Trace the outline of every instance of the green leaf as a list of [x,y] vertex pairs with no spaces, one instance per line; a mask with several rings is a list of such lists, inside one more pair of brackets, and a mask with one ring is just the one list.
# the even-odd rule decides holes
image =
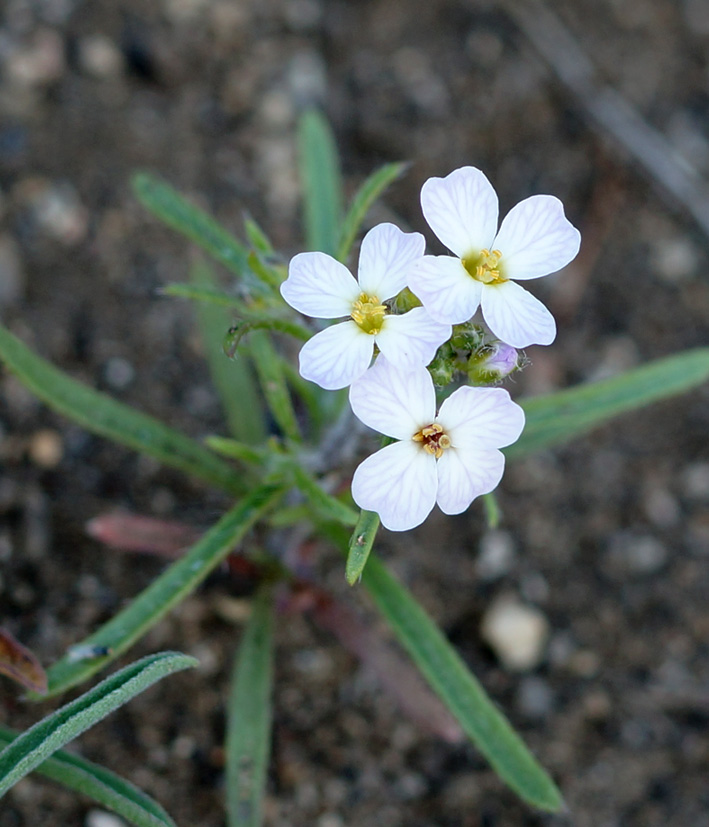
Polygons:
[[240,320],[249,325],[251,329],[266,329],[284,333],[304,342],[311,338],[312,334],[307,328],[289,319],[279,317],[266,312],[253,311],[241,298],[210,287],[200,287],[179,283],[171,283],[162,288],[160,292],[165,295],[189,299],[216,305],[220,307],[235,309]]
[[304,200],[306,245],[308,250],[319,251],[335,256],[337,252],[342,200],[339,161],[332,131],[325,117],[319,111],[308,111],[302,117],[299,124],[299,167]]
[[282,489],[274,485],[264,485],[254,490],[220,519],[187,553],[168,568],[118,614],[78,645],[82,648],[89,647],[108,652],[105,656],[83,660],[67,655],[48,670],[48,695],[55,695],[85,680],[120,655],[199,585],[241,541],[246,533],[275,503],[282,493]]
[[491,529],[495,529],[499,526],[501,514],[499,504],[494,493],[489,493],[482,496],[485,510],[487,526]]
[[244,223],[246,233],[250,243],[255,251],[264,256],[271,256],[275,253],[272,243],[263,230],[254,219],[249,216],[247,216]]
[[349,548],[346,566],[346,579],[351,586],[358,582],[363,572],[372,548],[380,523],[379,517],[377,513],[362,510],[349,543]]
[[150,417],[114,400],[70,377],[33,352],[0,324],[0,358],[22,383],[49,406],[90,431],[153,457],[165,464],[178,469],[232,493],[242,492],[242,485],[229,465],[200,444]]
[[227,761],[226,771],[228,823],[230,827],[259,827],[262,822],[262,800],[264,795],[270,748],[272,676],[273,670],[273,617],[272,596],[268,586],[263,586],[253,603],[251,616],[243,638],[233,672],[228,710],[228,723],[226,747]]
[[410,164],[403,162],[386,164],[371,175],[365,180],[357,192],[345,217],[341,226],[337,251],[337,257],[339,261],[346,263],[356,236],[367,213],[374,203],[393,182],[402,175]]
[[[223,342],[232,322],[231,315],[224,309],[213,304],[199,303],[198,308],[198,320],[212,379],[220,397],[230,431],[237,440],[257,444],[265,441],[267,435],[263,408],[250,367],[251,361],[247,346],[242,345],[236,358],[230,360],[224,352]],[[191,279],[196,286],[209,289],[214,287],[214,278],[210,267],[204,262],[195,262],[191,272]]]
[[534,758],[438,628],[413,597],[374,556],[363,573],[363,582],[378,608],[390,625],[394,633],[435,691],[458,721],[463,729],[501,777],[523,800],[543,810],[558,812],[563,806],[561,795],[551,779]]
[[248,267],[248,248],[237,239],[204,211],[190,202],[169,185],[156,176],[148,173],[137,173],[131,181],[136,196],[142,205],[167,225],[189,239],[251,287],[259,292],[263,292],[263,287]]
[[355,510],[338,499],[325,492],[317,480],[296,461],[292,466],[293,477],[298,488],[306,497],[310,505],[321,519],[334,521],[346,526],[353,526],[357,524],[358,516]]
[[261,330],[252,332],[249,338],[250,351],[254,361],[262,392],[273,418],[283,433],[287,438],[297,442],[301,440],[300,431],[282,367],[281,358],[275,350],[269,335],[266,331]]
[[218,436],[210,436],[205,439],[207,446],[217,453],[222,455],[239,461],[257,465],[262,465],[267,459],[269,455],[268,449],[264,447],[254,447],[237,441],[232,439]]
[[162,678],[175,672],[198,665],[197,659],[174,652],[165,652],[147,657],[124,668],[78,698],[57,710],[20,735],[0,753],[0,797],[14,784],[51,756],[57,750]]
[[[67,789],[87,796],[97,803],[111,810],[137,827],[175,827],[175,823],[159,804],[129,782],[101,766],[63,751],[58,751],[35,768],[36,773],[57,782]],[[7,746],[17,738],[19,734],[7,728],[0,726],[0,748]]]
[[525,429],[519,441],[503,451],[510,458],[516,458],[538,450],[562,443],[582,434],[616,416],[687,391],[709,380],[709,348],[698,348],[654,361],[618,376],[521,402],[527,417]]

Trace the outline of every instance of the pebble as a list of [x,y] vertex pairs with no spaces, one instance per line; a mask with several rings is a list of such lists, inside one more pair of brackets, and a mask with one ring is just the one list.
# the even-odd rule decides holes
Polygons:
[[676,498],[665,487],[650,486],[643,493],[643,508],[648,518],[658,527],[667,528],[677,524],[681,516],[680,506]]
[[476,564],[477,575],[484,580],[492,580],[497,579],[509,573],[515,563],[516,556],[515,543],[510,533],[502,530],[493,530],[488,532],[481,538],[479,555]]
[[85,822],[85,827],[126,827],[126,823],[116,815],[102,810],[95,809],[88,811]]
[[610,569],[621,575],[629,574],[642,575],[654,574],[664,567],[668,559],[668,552],[666,548],[658,539],[651,535],[640,535],[624,531],[616,534],[611,538],[608,548],[606,558]]
[[126,389],[133,381],[135,377],[135,371],[132,365],[126,359],[119,357],[111,357],[105,364],[103,370],[105,381],[112,389],[121,391]]
[[54,183],[44,178],[34,177],[25,179],[18,184],[15,191],[18,200],[25,203],[31,210],[38,227],[49,236],[68,246],[73,246],[83,241],[88,230],[89,216],[86,207],[82,204],[76,191],[68,182]]
[[664,281],[670,284],[675,284],[690,279],[696,272],[699,265],[699,254],[694,244],[688,239],[681,237],[666,239],[661,239],[656,243],[654,257],[654,266],[659,277]]
[[521,712],[532,718],[544,718],[549,714],[553,706],[554,694],[548,682],[536,676],[528,676],[521,681],[518,687],[516,702]]
[[78,59],[81,69],[88,75],[101,80],[114,78],[122,74],[124,67],[124,59],[122,53],[112,40],[103,35],[97,34],[84,37],[78,44]]
[[63,443],[59,433],[50,429],[43,429],[38,431],[31,437],[28,448],[28,453],[30,458],[34,464],[42,468],[51,469],[55,468],[61,461],[63,454]]
[[515,596],[503,595],[494,601],[483,617],[481,628],[482,637],[490,646],[504,667],[511,671],[528,671],[538,666],[543,657],[549,634],[549,624],[542,612],[534,607],[522,604]]
[[0,238],[0,306],[12,306],[18,303],[24,295],[26,280],[20,249],[14,239],[8,234],[3,234]]
[[705,462],[699,462],[688,466],[682,476],[682,482],[684,491],[687,496],[694,500],[709,500],[709,463]]
[[31,41],[23,47],[18,48],[8,56],[5,66],[5,70],[10,81],[16,85],[32,88],[46,86],[58,80],[64,73],[66,66],[63,41],[59,33],[51,29],[41,29],[36,32]]

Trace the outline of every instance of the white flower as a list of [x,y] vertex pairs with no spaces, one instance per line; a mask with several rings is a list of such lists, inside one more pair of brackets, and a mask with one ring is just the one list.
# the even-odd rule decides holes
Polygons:
[[429,364],[439,346],[451,336],[451,325],[433,320],[423,308],[418,307],[402,315],[391,315],[384,302],[399,293],[406,286],[413,264],[422,257],[425,249],[425,240],[420,233],[404,233],[392,224],[383,223],[370,230],[362,241],[357,281],[345,266],[322,252],[299,253],[290,262],[288,279],[280,286],[284,299],[299,312],[315,318],[350,317],[347,321],[327,328],[313,336],[302,348],[300,354],[300,374],[328,390],[346,387],[362,375],[370,365],[375,344],[394,365],[406,370]]
[[498,449],[516,441],[524,428],[524,412],[503,389],[461,387],[445,400],[436,415],[436,398],[432,378],[424,367],[405,374],[380,357],[366,374],[351,386],[349,397],[353,411],[363,423],[383,434],[401,440],[383,448],[368,458],[356,469],[352,482],[352,496],[362,509],[378,512],[384,526],[395,531],[407,530],[423,522],[436,503],[445,514],[456,514],[465,510],[477,496],[492,491],[500,481],[504,467],[504,456]]
[[424,216],[435,234],[457,256],[425,256],[419,261],[409,281],[409,286],[432,316],[439,321],[454,324],[466,321],[481,307],[485,321],[495,336],[517,349],[533,344],[550,344],[557,334],[554,319],[543,304],[513,280],[528,280],[554,273],[570,262],[579,250],[580,234],[565,217],[562,203],[554,196],[536,195],[521,201],[508,213],[497,232],[498,198],[487,177],[476,167],[464,167],[454,171],[444,178],[429,178],[422,188],[421,200]]

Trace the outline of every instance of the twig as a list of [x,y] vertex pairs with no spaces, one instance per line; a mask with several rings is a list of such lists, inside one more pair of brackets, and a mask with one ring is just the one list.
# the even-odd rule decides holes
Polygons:
[[540,0],[499,0],[500,5],[519,27],[585,111],[594,127],[602,134],[611,136],[646,172],[658,187],[671,195],[693,217],[706,236],[709,237],[709,185],[697,170],[684,158],[678,154],[664,136],[647,123],[637,111],[614,89],[604,85],[599,81],[595,68],[574,37],[554,13]]

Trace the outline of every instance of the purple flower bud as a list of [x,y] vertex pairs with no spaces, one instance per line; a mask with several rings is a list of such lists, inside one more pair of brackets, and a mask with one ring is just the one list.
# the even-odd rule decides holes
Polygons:
[[482,357],[471,361],[468,371],[471,382],[477,385],[496,384],[521,366],[520,356],[515,348],[503,342],[499,341],[489,347]]

